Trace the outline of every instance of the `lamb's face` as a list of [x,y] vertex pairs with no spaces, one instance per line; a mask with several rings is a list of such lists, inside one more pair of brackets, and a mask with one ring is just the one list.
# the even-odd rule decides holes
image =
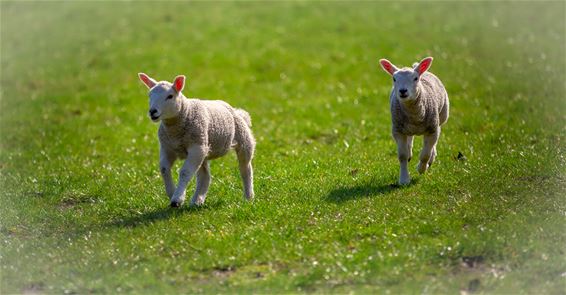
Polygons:
[[412,69],[406,68],[394,72],[393,76],[393,91],[398,100],[410,100],[415,98],[419,81],[419,74]]
[[148,114],[152,121],[157,122],[160,120],[175,117],[178,113],[177,104],[177,100],[179,97],[179,92],[175,91],[172,84],[168,82],[158,82],[149,92],[149,110]]
[[150,89],[149,94],[149,109],[148,114],[153,122],[157,122],[163,119],[168,119],[177,116],[178,112],[178,100],[183,98],[181,92],[185,84],[185,76],[180,75],[175,78],[173,83],[167,82],[168,81],[157,82],[147,75],[143,73],[139,73],[138,75],[141,81]]
[[421,75],[428,70],[431,65],[433,58],[431,57],[427,57],[417,64],[412,68],[405,68],[399,69],[386,59],[381,59],[380,63],[383,69],[392,76],[394,85],[393,88],[392,93],[399,101],[406,101],[417,98],[416,97]]

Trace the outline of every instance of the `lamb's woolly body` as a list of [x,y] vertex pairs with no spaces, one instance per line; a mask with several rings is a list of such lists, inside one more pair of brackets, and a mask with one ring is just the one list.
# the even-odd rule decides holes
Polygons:
[[446,91],[441,81],[433,74],[429,72],[425,72],[421,76],[419,85],[417,87],[417,95],[415,99],[401,102],[393,91],[390,96],[390,100],[392,119],[392,126],[393,132],[409,136],[416,135],[431,134],[436,132],[437,128],[446,122],[448,118],[449,103]]
[[[239,145],[248,145],[255,142],[248,124],[242,116],[245,111],[232,108],[230,105],[223,101],[211,101],[195,99],[187,99],[183,97],[178,105],[179,111],[177,117],[163,120],[158,133],[161,146],[168,151],[174,153],[178,159],[183,159],[187,157],[187,150],[194,145],[201,145],[207,148],[206,155],[207,160],[214,159],[222,156],[229,152],[231,148],[237,147]],[[246,119],[250,120],[248,114]]]

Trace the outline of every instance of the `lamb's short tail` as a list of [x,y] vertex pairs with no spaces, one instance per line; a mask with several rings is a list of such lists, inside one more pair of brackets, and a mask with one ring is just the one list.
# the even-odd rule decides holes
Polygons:
[[252,127],[251,118],[248,112],[242,109],[235,109],[235,113],[243,119],[250,128]]

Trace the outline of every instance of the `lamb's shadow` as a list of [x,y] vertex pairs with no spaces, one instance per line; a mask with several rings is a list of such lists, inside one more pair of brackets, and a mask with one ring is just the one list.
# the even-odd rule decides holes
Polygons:
[[417,179],[413,179],[409,185],[402,186],[395,183],[382,183],[385,181],[371,181],[373,182],[358,185],[338,188],[331,191],[325,198],[326,202],[340,203],[348,201],[355,199],[371,197],[382,196],[394,191],[404,189],[413,185],[417,183]]
[[197,207],[186,204],[178,208],[173,208],[168,206],[160,207],[155,210],[139,214],[133,213],[132,215],[109,222],[107,225],[115,227],[137,227],[143,225],[151,224],[158,221],[173,218],[187,214],[191,214],[200,213],[206,210],[221,207],[224,202],[218,202],[207,203]]

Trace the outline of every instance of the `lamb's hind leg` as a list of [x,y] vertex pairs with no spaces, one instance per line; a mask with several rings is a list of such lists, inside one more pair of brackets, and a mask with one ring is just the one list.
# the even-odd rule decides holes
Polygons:
[[[428,167],[430,168],[434,162],[437,155],[437,151],[436,147],[438,139],[439,138],[437,138],[434,144],[431,152],[431,156],[428,162]],[[441,129],[440,126],[437,130],[438,137],[439,137]]]
[[412,154],[413,142],[414,136],[408,136],[407,139],[408,153],[409,157],[408,158],[408,162],[410,162],[412,158],[413,152]]
[[244,191],[244,196],[247,200],[251,201],[254,197],[253,180],[253,169],[252,165],[253,149],[252,145],[251,150],[246,150],[242,148],[237,148],[237,154],[239,165],[240,174],[242,178],[243,185]]
[[207,192],[211,181],[211,177],[209,163],[206,159],[201,165],[201,166],[197,172],[196,177],[196,183],[197,181],[195,192],[193,196],[191,201],[191,205],[195,205],[200,206],[205,202]]
[[430,160],[429,158],[428,167],[430,168],[434,162],[436,157],[437,152],[436,151],[436,145],[435,145],[432,150]]
[[429,134],[424,135],[424,141],[423,148],[420,155],[420,160],[417,169],[420,174],[425,173],[426,171],[432,163],[431,160],[433,161],[436,154],[436,146],[439,136],[440,132],[440,128],[437,128],[436,132]]
[[253,172],[252,161],[254,154],[256,143],[250,128],[249,123],[239,116],[235,116],[236,129],[235,138],[236,145],[235,148],[239,164],[239,168],[242,179],[244,191],[244,197],[250,201],[254,199],[253,176]]

